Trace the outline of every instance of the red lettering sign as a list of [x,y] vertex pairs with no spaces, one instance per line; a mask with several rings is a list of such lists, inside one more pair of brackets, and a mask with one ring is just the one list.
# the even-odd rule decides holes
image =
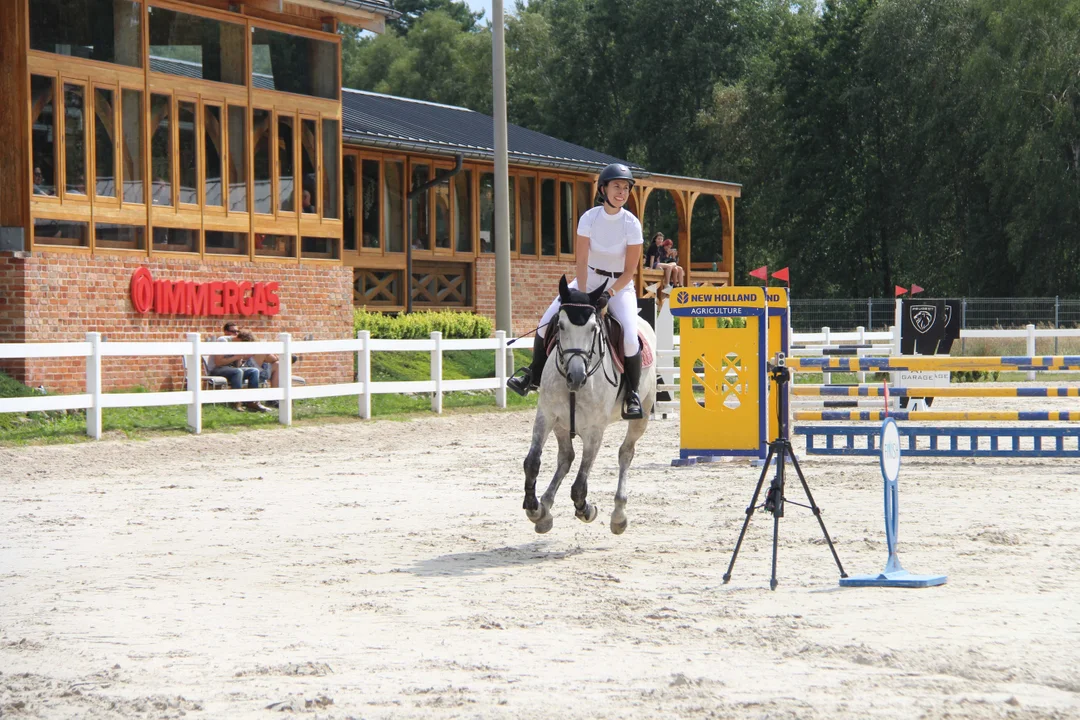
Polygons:
[[163,315],[202,316],[242,315],[247,316],[258,314],[271,316],[280,313],[279,283],[220,281],[201,283],[186,281],[154,280],[148,268],[140,267],[131,276],[130,294],[133,307],[140,314],[156,313]]

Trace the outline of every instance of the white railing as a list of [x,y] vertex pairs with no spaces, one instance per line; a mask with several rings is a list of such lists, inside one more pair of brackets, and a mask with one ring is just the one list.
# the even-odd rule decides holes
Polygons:
[[[198,334],[188,333],[186,341],[162,342],[103,342],[99,333],[88,333],[86,342],[0,344],[0,359],[49,358],[86,358],[85,393],[0,399],[0,413],[85,409],[87,413],[87,435],[99,440],[102,434],[102,408],[187,405],[187,427],[193,434],[202,432],[202,406],[209,403],[277,401],[279,423],[292,425],[294,400],[338,396],[358,396],[358,416],[371,418],[371,396],[378,394],[431,393],[431,410],[441,414],[444,392],[494,389],[496,406],[506,408],[506,337],[503,331],[496,332],[496,338],[469,340],[444,340],[438,331],[425,340],[389,340],[371,339],[368,331],[359,331],[356,339],[308,341],[293,341],[288,333],[279,334],[277,341],[244,342],[244,351],[253,354],[275,354],[284,359],[297,355],[324,353],[356,353],[356,382],[293,386],[291,362],[280,362],[280,388],[203,390],[202,357],[229,354],[236,346],[226,342],[202,342]],[[186,359],[186,390],[148,393],[105,393],[102,389],[102,357],[182,357]],[[430,380],[415,381],[371,382],[371,357],[374,352],[411,352],[430,352]],[[443,352],[454,350],[495,350],[495,376],[491,378],[452,380],[442,379]]]

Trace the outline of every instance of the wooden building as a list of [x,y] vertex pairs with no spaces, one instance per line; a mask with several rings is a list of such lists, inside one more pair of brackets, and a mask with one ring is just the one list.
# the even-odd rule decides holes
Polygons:
[[[325,338],[350,335],[354,305],[393,311],[413,307],[471,309],[494,316],[492,119],[465,109],[342,89],[338,21],[381,32],[394,10],[383,0],[2,0],[0,7],[0,217],[0,343],[75,340],[94,330],[111,340],[175,339],[192,330],[213,336],[230,315],[264,338],[285,331],[304,337]],[[514,329],[529,330],[552,295],[559,274],[573,272],[573,233],[578,215],[592,205],[595,175],[612,157],[517,127],[510,126]],[[634,168],[641,175],[630,209],[641,214],[657,191],[666,191],[678,216],[678,243],[692,283],[726,284],[734,268],[733,217],[738,185],[656,175]],[[23,382],[61,392],[79,388],[85,379],[82,367],[27,360],[0,363]],[[169,388],[181,380],[180,366],[116,361],[105,369],[107,386]],[[721,254],[692,265],[691,221],[695,206],[715,200],[723,236]],[[324,357],[303,368],[310,380],[343,379],[348,365]],[[461,159],[461,168],[451,179],[411,198],[409,193]],[[252,296],[260,288],[274,296],[259,307]],[[641,271],[638,288],[647,287],[651,271]]]

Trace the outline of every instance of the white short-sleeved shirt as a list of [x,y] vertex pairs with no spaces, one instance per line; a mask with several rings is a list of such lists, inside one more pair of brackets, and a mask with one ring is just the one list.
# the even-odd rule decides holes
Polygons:
[[643,245],[642,228],[639,219],[625,209],[620,209],[618,213],[608,215],[603,206],[595,206],[583,214],[579,221],[577,234],[590,238],[589,265],[594,268],[611,272],[620,273],[624,270],[627,247],[631,245]]

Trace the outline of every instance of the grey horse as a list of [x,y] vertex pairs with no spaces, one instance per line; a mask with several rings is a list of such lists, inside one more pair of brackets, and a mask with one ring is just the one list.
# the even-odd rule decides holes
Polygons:
[[[597,507],[587,501],[588,477],[608,425],[621,420],[622,400],[621,378],[612,359],[600,313],[595,307],[606,287],[602,287],[588,294],[568,287],[563,277],[559,289],[562,306],[555,319],[558,324],[558,342],[543,372],[530,449],[524,462],[526,480],[523,506],[537,533],[546,533],[554,526],[551,510],[557,492],[575,457],[571,430],[582,437],[583,455],[571,493],[576,516],[584,522],[592,522],[598,515]],[[609,527],[614,534],[622,534],[626,529],[627,478],[636,443],[646,430],[656,391],[655,373],[648,369],[642,373],[638,391],[644,413],[641,419],[629,420],[626,434],[619,450],[619,475]],[[543,447],[552,430],[558,442],[557,468],[551,482],[541,498],[536,497],[535,491]],[[638,317],[638,327],[651,349],[656,347],[655,333],[644,319]]]

